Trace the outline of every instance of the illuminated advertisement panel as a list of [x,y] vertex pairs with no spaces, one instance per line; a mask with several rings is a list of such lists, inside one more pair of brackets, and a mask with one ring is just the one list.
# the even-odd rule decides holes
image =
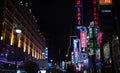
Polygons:
[[102,32],[98,32],[98,42],[99,48],[102,42]]
[[112,4],[112,0],[99,0],[99,4],[102,5],[111,5]]
[[100,53],[100,49],[96,49],[96,60],[100,60],[101,56]]
[[104,53],[104,59],[106,59],[110,58],[110,46],[108,41],[105,45],[104,43],[103,49]]
[[82,23],[81,19],[82,15],[81,17],[81,9],[80,4],[81,6],[81,0],[77,0],[76,3],[75,7],[77,8],[77,25],[81,25],[81,21]]
[[93,31],[92,33],[93,29],[91,28],[89,28],[89,37],[90,39],[93,38]]
[[48,47],[46,47],[45,52],[45,58],[48,59]]
[[81,39],[80,43],[81,47],[87,47],[87,33],[85,32],[80,32],[80,41]]
[[75,64],[75,61],[74,54],[75,53],[71,52],[71,60],[72,64]]
[[80,55],[79,44],[79,39],[73,39],[73,43],[74,53],[74,63],[77,64],[79,60]]
[[88,58],[87,54],[88,56],[87,52],[88,54],[87,49],[88,49],[87,46],[87,31],[86,27],[82,26],[79,27],[80,31],[80,41],[81,53],[81,58],[82,60],[86,60]]
[[82,3],[81,2],[80,0],[77,0],[76,4],[78,5]]
[[77,8],[77,24],[80,25],[81,25],[81,12],[80,8]]
[[65,69],[65,61],[62,61],[61,66],[62,69]]
[[89,49],[90,49],[89,53],[90,55],[94,55],[94,50],[93,45],[93,41],[88,41],[90,42],[89,45]]
[[94,28],[94,38],[97,38],[98,36],[98,28]]

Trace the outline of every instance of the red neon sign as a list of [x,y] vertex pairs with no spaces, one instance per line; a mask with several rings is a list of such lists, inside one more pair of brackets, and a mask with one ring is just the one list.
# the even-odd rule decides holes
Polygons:
[[96,4],[96,0],[93,0],[93,4]]
[[99,44],[98,42],[99,46],[99,48],[102,42],[102,32],[98,32],[98,40]]
[[[93,9],[94,13],[93,14],[94,18],[94,22],[97,27],[98,23],[98,19],[97,8],[95,6]],[[96,0],[93,0],[93,4],[96,5]]]
[[81,47],[87,47],[87,33],[85,32],[80,32],[80,41],[81,39],[80,43]]
[[81,1],[79,0],[77,0],[76,4],[79,5],[77,4],[81,4]]
[[77,12],[77,24],[80,25],[81,25],[81,11],[79,7],[77,10],[78,14]]

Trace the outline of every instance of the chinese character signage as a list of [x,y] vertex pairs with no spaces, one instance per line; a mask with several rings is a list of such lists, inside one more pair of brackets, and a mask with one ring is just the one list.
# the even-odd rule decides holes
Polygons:
[[80,32],[80,39],[81,41],[80,40],[81,47],[87,47],[87,32]]

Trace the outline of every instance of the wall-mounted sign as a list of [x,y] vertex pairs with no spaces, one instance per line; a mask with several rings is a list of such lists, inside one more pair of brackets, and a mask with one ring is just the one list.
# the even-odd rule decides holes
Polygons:
[[112,4],[112,0],[99,0],[99,4],[102,5],[111,5]]
[[87,53],[81,53],[81,59],[85,60],[86,58],[87,60]]

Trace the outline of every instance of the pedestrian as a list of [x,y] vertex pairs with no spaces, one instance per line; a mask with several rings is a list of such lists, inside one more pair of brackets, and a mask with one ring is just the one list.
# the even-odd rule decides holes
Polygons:
[[23,68],[27,73],[38,73],[39,67],[40,66],[36,65],[38,64],[32,61],[28,61],[24,63]]
[[67,69],[67,73],[75,73],[75,68],[72,64],[68,64]]

